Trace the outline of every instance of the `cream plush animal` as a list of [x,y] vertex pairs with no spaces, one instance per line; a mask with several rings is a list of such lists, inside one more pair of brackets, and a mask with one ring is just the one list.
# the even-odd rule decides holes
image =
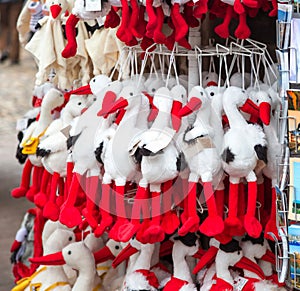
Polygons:
[[[26,195],[29,200],[32,201],[34,200],[34,196],[39,190],[40,185],[40,181],[42,174],[43,170],[41,161],[41,157],[36,157],[36,150],[40,141],[48,127],[53,120],[51,112],[53,109],[64,104],[65,101],[64,96],[59,90],[52,88],[46,94],[44,98],[42,103],[40,116],[38,121],[34,122],[28,127],[21,143],[22,151],[23,154],[28,154],[28,160],[24,167],[22,177],[21,183],[20,187],[12,190],[12,196],[17,197],[21,197]],[[33,171],[32,186],[29,190],[30,180],[30,176],[32,167],[34,167]]]

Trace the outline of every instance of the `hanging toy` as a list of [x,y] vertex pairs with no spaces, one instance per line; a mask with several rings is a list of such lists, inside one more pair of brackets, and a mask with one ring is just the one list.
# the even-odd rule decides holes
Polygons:
[[[22,175],[20,187],[13,189],[11,193],[13,197],[17,198],[25,196],[32,202],[35,194],[38,193],[40,186],[40,182],[43,171],[42,163],[41,162],[41,158],[36,157],[36,151],[40,140],[44,134],[48,127],[52,121],[52,116],[51,111],[57,107],[63,105],[65,101],[64,96],[59,90],[53,88],[48,91],[43,100],[39,120],[31,124],[27,130],[21,143],[22,153],[28,155],[28,159],[24,167]],[[32,185],[29,190],[30,182],[30,176],[33,167],[33,172]]]
[[[38,157],[42,157],[42,163],[45,169],[42,180],[45,183],[41,185],[41,191],[35,198],[35,203],[37,203],[43,207],[43,214],[45,217],[55,221],[59,218],[59,205],[57,203],[57,186],[60,185],[59,193],[60,197],[64,195],[64,178],[66,175],[66,164],[68,155],[66,137],[61,131],[65,127],[70,126],[74,118],[80,115],[86,108],[87,96],[72,96],[62,111],[60,118],[52,122],[45,133],[44,138],[38,146],[36,154]],[[50,186],[50,194],[48,198],[46,195],[46,189]],[[52,176],[51,183],[46,183],[51,178],[48,176]]]
[[[182,146],[185,157],[190,169],[189,182],[189,190],[186,198],[182,220],[183,225],[178,232],[179,235],[184,235],[189,232],[193,232],[197,230],[199,225],[199,218],[197,212],[197,204],[196,200],[197,190],[197,183],[201,177],[203,185],[203,189],[206,202],[208,209],[208,216],[200,226],[200,231],[209,236],[213,236],[221,233],[224,229],[224,224],[222,219],[219,215],[217,210],[212,181],[222,174],[221,167],[221,160],[213,141],[215,133],[210,123],[210,101],[205,91],[202,87],[198,86],[192,89],[189,95],[187,105],[180,110],[179,115],[184,116],[198,110],[196,119],[190,130],[187,130],[183,136]],[[193,155],[189,155],[185,145],[192,145],[199,142],[202,145],[203,149]]]
[[[256,177],[254,172],[258,159],[264,160],[267,163],[266,150],[267,141],[266,143],[265,135],[260,127],[252,124],[248,124],[239,112],[236,106],[241,106],[247,101],[247,95],[242,89],[235,87],[230,87],[225,90],[223,97],[223,102],[224,110],[229,121],[229,130],[225,133],[224,137],[222,157],[223,170],[228,173],[230,182],[229,189],[229,210],[228,217],[225,221],[225,230],[232,235],[242,235],[244,226],[247,233],[253,237],[258,237],[262,230],[262,226],[255,217],[256,209],[257,190]],[[248,183],[248,202],[247,211],[244,219],[244,223],[237,218],[238,196],[238,187],[240,179],[244,177]]]

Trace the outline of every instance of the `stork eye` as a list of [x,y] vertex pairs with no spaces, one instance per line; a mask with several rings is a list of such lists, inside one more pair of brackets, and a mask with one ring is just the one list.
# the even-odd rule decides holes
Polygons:
[[60,94],[60,97],[63,97],[63,94]]
[[128,94],[131,96],[133,96],[133,93],[131,92]]
[[93,83],[94,82],[97,80],[93,79]]
[[210,96],[214,96],[214,92],[212,92],[211,91]]
[[117,246],[115,246],[115,249],[118,250],[120,248],[117,244]]
[[68,255],[71,255],[73,253],[70,251],[68,251]]
[[62,6],[61,2],[59,5],[60,6]]
[[72,241],[72,237],[71,236],[67,239],[70,241]]
[[80,102],[78,102],[79,107],[82,103]]
[[259,100],[257,98],[256,102],[259,103]]
[[184,95],[182,93],[181,98],[184,98]]
[[93,101],[96,101],[98,99],[94,98]]
[[150,91],[155,92],[156,91],[155,88],[151,88],[153,89]]
[[203,92],[200,92],[200,95],[203,96]]
[[206,76],[206,80],[210,79],[209,78],[209,76]]

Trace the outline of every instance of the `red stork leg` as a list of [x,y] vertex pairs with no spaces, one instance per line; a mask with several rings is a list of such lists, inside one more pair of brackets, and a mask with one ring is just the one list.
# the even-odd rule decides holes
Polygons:
[[224,19],[223,18],[223,23],[215,27],[215,33],[222,38],[226,38],[225,39],[229,37],[229,25],[233,16],[233,8],[231,5],[227,5],[227,6]]
[[17,198],[24,197],[30,186],[30,181],[31,173],[33,166],[30,160],[28,158],[23,168],[21,180],[20,185],[20,187],[16,188],[14,188],[11,192],[12,197]]
[[75,55],[77,51],[76,32],[76,30],[75,28],[79,20],[79,18],[73,14],[72,15],[71,13],[66,22],[65,31],[66,29],[67,44],[61,54],[65,58],[69,58],[75,56]]
[[278,238],[279,238],[278,229],[277,230],[276,219],[276,199],[277,201],[276,191],[275,187],[272,187],[272,194],[271,209],[271,213],[268,221],[265,228],[265,238],[272,240],[274,240],[274,238],[268,233],[272,233]]
[[60,174],[54,171],[51,183],[51,187],[49,199],[46,203],[43,209],[43,216],[53,221],[57,221],[59,217],[60,210],[57,204],[56,203],[56,195],[59,181],[60,177]]
[[26,194],[26,197],[29,201],[34,202],[34,196],[39,192],[40,188],[40,186],[44,169],[43,167],[34,166],[33,169],[33,173],[32,184]]
[[251,33],[250,29],[247,24],[246,17],[247,19],[247,16],[246,11],[245,13],[241,13],[239,16],[239,22],[238,26],[235,31],[234,33],[237,38],[240,39],[245,39],[250,37]]
[[59,221],[70,228],[72,228],[79,225],[82,221],[82,219],[80,211],[75,206],[76,201],[79,194],[80,188],[80,181],[78,180],[82,177],[78,174],[74,174],[72,178],[72,180],[69,191],[68,196],[61,208],[60,216],[59,217]]
[[95,236],[99,237],[103,234],[105,230],[111,226],[113,222],[113,218],[110,213],[111,205],[111,184],[106,184],[102,183],[102,196],[100,202],[99,208],[101,216],[100,225],[98,225],[94,232]]
[[212,182],[203,182],[203,189],[207,207],[208,209],[208,216],[200,226],[199,230],[203,233],[208,236],[214,236],[223,232],[224,228],[224,223],[222,217],[218,215],[218,211],[217,208],[213,189]]
[[244,218],[244,227],[247,232],[249,236],[256,238],[257,238],[261,235],[262,227],[260,223],[255,216],[256,212],[256,208],[257,190],[257,186],[256,181],[248,181],[248,203],[247,210],[246,214]]
[[44,207],[48,199],[47,194],[47,189],[51,180],[52,175],[46,170],[45,170],[43,174],[41,183],[40,192],[35,195],[34,198],[34,202],[37,207],[42,208]]
[[200,220],[197,213],[197,199],[196,201],[197,195],[197,182],[191,182],[190,180],[189,184],[189,188],[187,197],[185,198],[184,207],[184,213],[186,213],[181,216],[187,218],[186,220],[178,231],[179,236],[184,236],[189,232],[195,232],[198,230],[199,226]]

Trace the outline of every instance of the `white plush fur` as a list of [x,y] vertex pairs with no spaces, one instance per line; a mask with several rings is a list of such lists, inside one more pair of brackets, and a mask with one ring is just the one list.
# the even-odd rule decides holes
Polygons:
[[127,276],[126,277],[126,284],[127,288],[134,290],[144,289],[152,291],[156,291],[157,289],[150,285],[146,279],[141,273],[135,272]]

